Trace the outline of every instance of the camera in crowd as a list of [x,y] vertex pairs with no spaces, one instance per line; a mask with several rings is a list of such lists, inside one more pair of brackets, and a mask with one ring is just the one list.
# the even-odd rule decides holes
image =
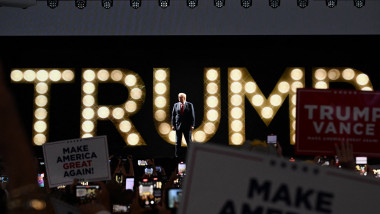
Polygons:
[[182,162],[178,163],[178,174],[180,177],[184,177],[186,174],[186,163]]
[[75,192],[79,204],[83,204],[90,203],[96,199],[96,191],[100,190],[100,186],[98,185],[92,185],[94,184],[86,185],[79,184],[74,187],[76,187]]
[[177,210],[180,204],[182,196],[182,188],[169,188],[168,190],[167,188],[166,198],[167,196],[166,200],[167,204],[166,203],[166,208],[172,210],[172,211]]
[[122,204],[113,204],[112,207],[112,214],[126,214],[130,213],[130,205]]
[[139,189],[138,187],[139,193],[139,201],[141,206],[146,208],[149,207],[154,207],[156,204],[156,199],[154,196],[154,183],[152,180],[148,179],[143,179],[139,181]]

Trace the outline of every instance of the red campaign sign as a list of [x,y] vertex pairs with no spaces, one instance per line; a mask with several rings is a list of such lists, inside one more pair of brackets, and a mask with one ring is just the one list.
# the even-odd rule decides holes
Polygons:
[[380,92],[339,89],[297,89],[296,126],[296,139],[295,150],[296,154],[313,155],[326,155],[330,156],[336,154],[334,144],[339,144],[343,142],[352,143],[355,156],[364,156],[377,158],[380,157],[380,141],[379,137],[380,131]]

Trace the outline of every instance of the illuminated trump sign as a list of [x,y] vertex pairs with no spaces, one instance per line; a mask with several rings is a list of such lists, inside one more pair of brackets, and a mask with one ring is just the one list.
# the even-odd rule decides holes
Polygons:
[[[243,67],[234,67],[228,68],[227,76],[221,76],[220,67],[204,68],[203,88],[204,110],[203,121],[192,133],[193,140],[200,143],[206,143],[217,133],[222,115],[228,115],[228,138],[229,145],[242,145],[245,139],[245,100],[249,101],[251,105],[257,112],[263,122],[268,126],[288,96],[289,98],[290,144],[295,144],[297,88],[305,88],[305,72],[303,67],[287,67],[268,97],[264,96],[260,88],[247,69]],[[101,120],[109,120],[113,123],[128,146],[139,146],[148,145],[133,123],[131,119],[144,105],[146,94],[144,80],[135,72],[127,69],[115,68],[83,68],[81,74],[81,105],[80,138],[94,137],[97,130],[97,122]],[[60,69],[29,68],[21,69],[12,69],[11,78],[12,83],[25,83],[34,84],[34,98],[33,141],[35,145],[42,145],[48,141],[50,88],[52,84],[71,84],[76,78],[73,69],[58,68]],[[153,68],[153,120],[156,129],[160,137],[170,144],[175,144],[175,132],[171,130],[170,117],[170,68]],[[351,84],[358,90],[372,91],[373,87],[368,76],[360,71],[350,68],[315,68],[312,73],[313,77],[313,88],[322,89],[329,88],[329,82],[346,82]],[[108,83],[115,83],[124,85],[128,90],[128,98],[122,105],[99,105],[97,94],[99,85]],[[221,97],[228,97],[228,114],[221,114]],[[221,78],[227,78],[228,95],[221,94]],[[183,141],[183,145],[187,144]]]

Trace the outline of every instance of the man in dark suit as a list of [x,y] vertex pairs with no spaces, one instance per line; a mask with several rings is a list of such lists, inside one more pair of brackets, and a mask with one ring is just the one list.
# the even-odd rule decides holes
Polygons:
[[181,160],[184,160],[186,152],[185,148],[181,148],[182,134],[183,134],[187,144],[188,150],[192,143],[191,136],[191,132],[194,128],[195,124],[195,115],[193,105],[192,103],[186,101],[186,93],[179,93],[178,96],[179,102],[175,103],[173,107],[171,119],[172,129],[176,131],[175,157]]

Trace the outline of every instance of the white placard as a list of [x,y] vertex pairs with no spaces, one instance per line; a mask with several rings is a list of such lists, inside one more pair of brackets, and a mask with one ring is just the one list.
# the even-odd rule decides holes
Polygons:
[[107,139],[106,136],[97,136],[97,137],[67,140],[54,142],[45,143],[43,146],[43,150],[45,162],[47,177],[50,188],[56,187],[62,185],[72,184],[74,178],[76,178],[80,181],[103,181],[111,179],[110,170]]
[[367,157],[356,157],[356,164],[367,164]]
[[268,135],[267,138],[267,143],[275,143],[273,144],[277,143],[277,135]]
[[182,199],[178,212],[180,214],[209,214],[213,213],[224,214],[249,214],[315,214],[372,213],[378,209],[378,195],[380,191],[380,180],[359,175],[352,171],[335,168],[325,167],[299,161],[291,162],[287,159],[264,154],[239,150],[222,146],[206,144],[194,144],[189,151],[187,163],[187,174],[184,180]]

